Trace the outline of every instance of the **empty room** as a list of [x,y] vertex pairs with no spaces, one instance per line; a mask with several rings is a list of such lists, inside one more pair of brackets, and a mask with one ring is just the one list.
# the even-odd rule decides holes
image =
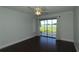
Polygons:
[[79,35],[78,37],[79,33],[79,7],[77,6],[0,6],[0,52],[78,52],[79,50]]

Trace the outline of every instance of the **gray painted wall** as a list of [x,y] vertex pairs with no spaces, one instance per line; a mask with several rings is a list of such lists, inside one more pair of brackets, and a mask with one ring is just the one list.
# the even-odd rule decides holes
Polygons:
[[[34,37],[32,36],[39,35],[39,28],[38,30],[39,26],[38,23],[39,25],[39,20],[34,18],[36,17],[31,14],[28,14],[13,10],[11,10],[7,8],[0,7],[0,48],[4,47],[9,45],[20,41],[25,40],[25,38]],[[59,23],[60,27],[59,26],[60,30],[59,28],[60,32],[60,39],[63,40],[72,41],[73,43],[73,11],[66,11],[68,12],[64,12],[53,14],[48,15],[40,17],[43,18],[48,17],[61,16],[58,20],[60,20],[60,25]]]
[[34,27],[35,28],[34,26],[35,24],[34,20],[35,22],[34,16],[31,14],[26,14],[18,11],[12,10],[11,10],[7,8],[0,7],[0,48],[7,46],[16,42],[18,42],[24,40],[26,38],[28,38],[34,36],[35,31]]
[[74,41],[73,38],[73,11],[65,11],[67,12],[62,12],[54,14],[50,14],[43,16],[39,17],[42,18],[48,18],[60,16],[60,18],[58,18],[58,21],[60,21],[59,25],[58,23],[59,29],[58,27],[60,37],[59,38],[59,39],[73,42]]
[[79,7],[76,7],[74,11],[74,38],[75,46],[78,52],[79,50]]

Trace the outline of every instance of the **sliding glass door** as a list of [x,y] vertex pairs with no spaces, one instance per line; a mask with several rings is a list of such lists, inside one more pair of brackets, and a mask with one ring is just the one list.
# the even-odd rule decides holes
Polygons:
[[46,20],[41,20],[40,23],[41,27],[40,25],[40,35],[45,36],[52,37],[56,37],[56,33],[57,23],[57,19],[50,19]]

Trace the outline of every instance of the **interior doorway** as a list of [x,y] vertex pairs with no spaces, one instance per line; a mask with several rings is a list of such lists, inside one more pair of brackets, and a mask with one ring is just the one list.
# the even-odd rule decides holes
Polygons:
[[40,23],[40,35],[43,36],[51,37],[56,38],[57,26],[57,19],[48,19],[46,20],[41,20]]

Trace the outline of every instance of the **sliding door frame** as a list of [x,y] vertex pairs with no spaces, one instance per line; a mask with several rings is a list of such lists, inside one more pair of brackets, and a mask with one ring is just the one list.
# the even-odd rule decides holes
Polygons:
[[[57,19],[57,23],[58,23],[58,18],[42,18],[42,19],[40,19],[40,22],[41,22],[42,20],[47,20],[47,24],[48,24],[48,20],[53,20],[53,19]],[[58,28],[57,28],[58,26],[57,26],[58,24],[56,24],[56,37],[57,37],[57,33],[58,31],[57,31]],[[53,26],[51,25],[51,30]],[[45,27],[44,27],[44,32],[45,32]],[[48,31],[47,31],[47,36],[48,36]],[[48,30],[48,26],[47,26],[47,30]],[[40,26],[41,26],[41,23],[40,23]],[[45,22],[44,22],[45,23]],[[45,25],[45,24],[44,24]]]

